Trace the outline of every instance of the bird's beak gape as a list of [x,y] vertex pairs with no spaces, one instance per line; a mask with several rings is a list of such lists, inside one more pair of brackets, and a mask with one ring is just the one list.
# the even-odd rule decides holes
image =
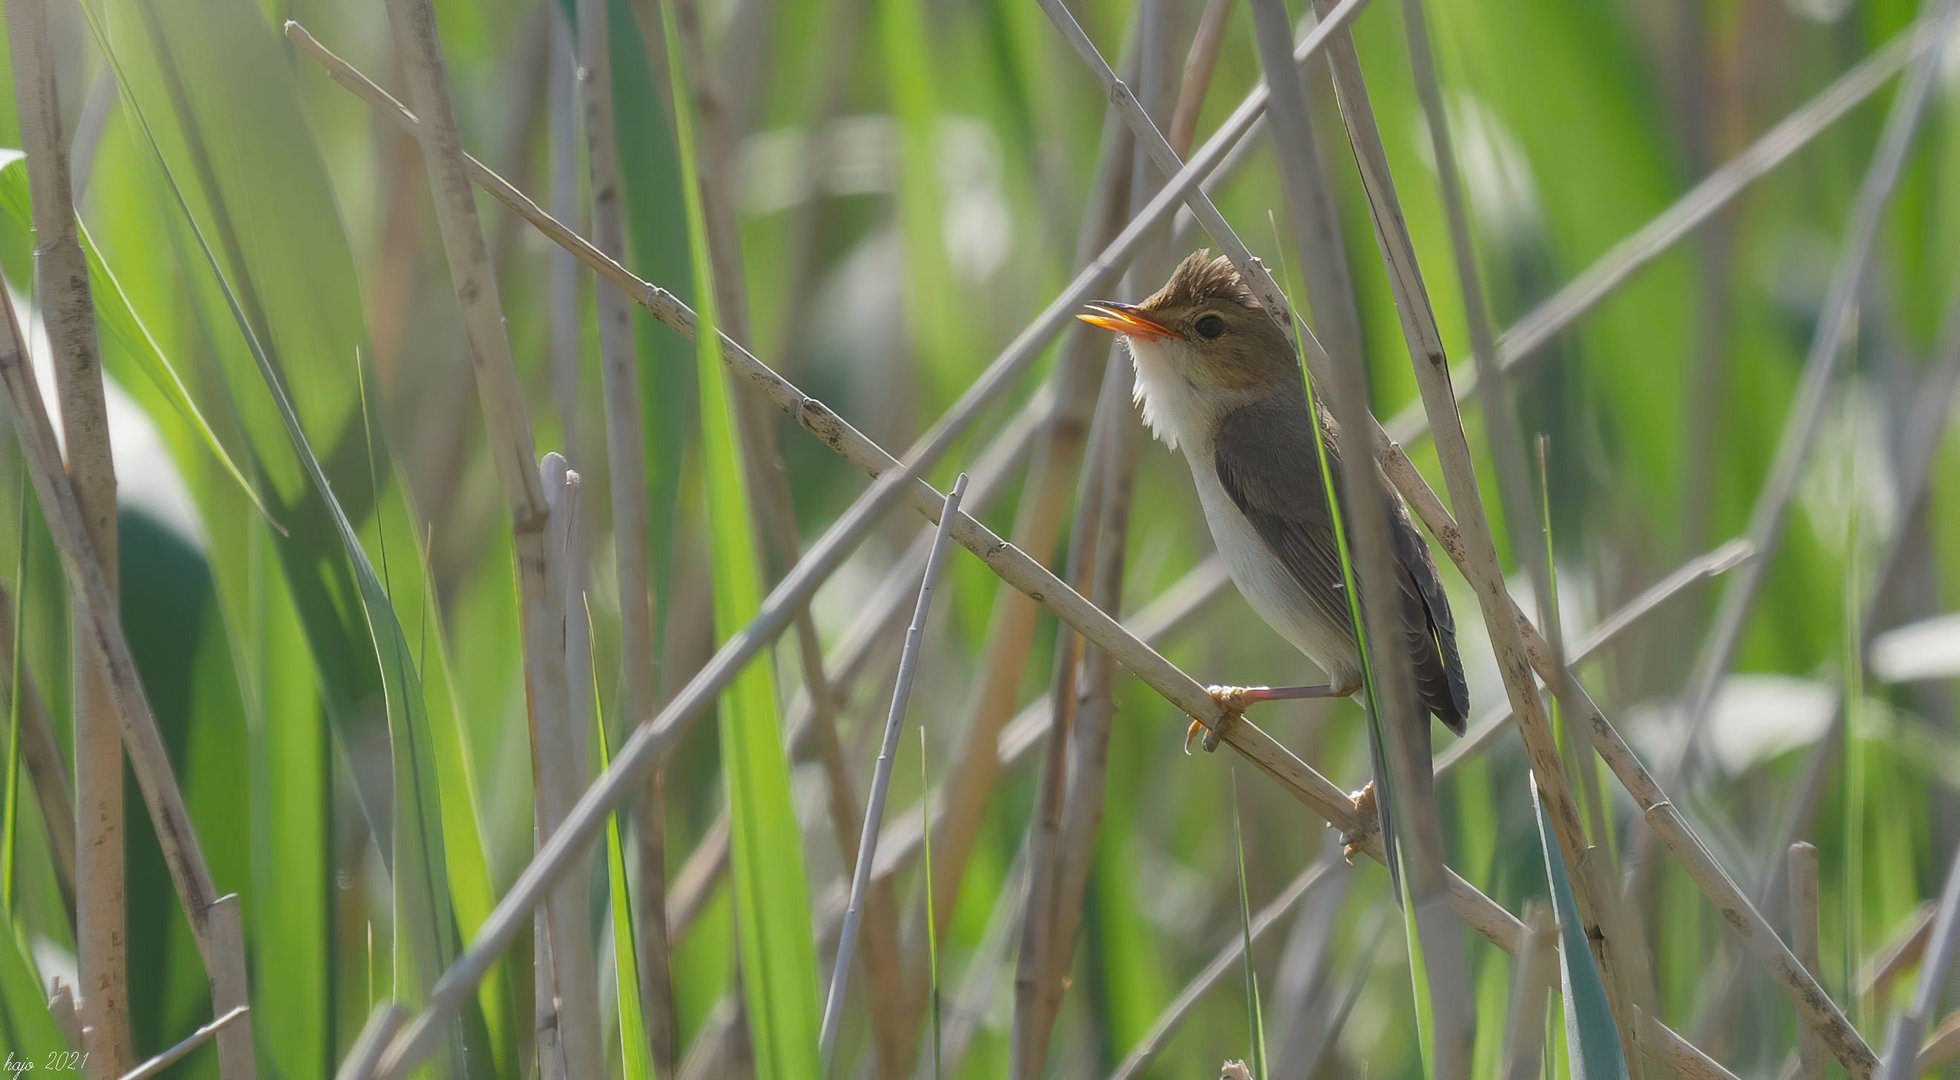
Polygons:
[[1086,305],[1090,311],[1076,315],[1079,320],[1094,326],[1133,338],[1155,340],[1173,336],[1173,331],[1144,315],[1135,306],[1111,301],[1097,301]]

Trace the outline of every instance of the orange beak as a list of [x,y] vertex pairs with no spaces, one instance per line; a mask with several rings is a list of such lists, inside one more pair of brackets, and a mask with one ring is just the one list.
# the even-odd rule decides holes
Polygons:
[[1077,314],[1077,318],[1085,323],[1129,337],[1156,340],[1174,336],[1174,331],[1143,315],[1136,306],[1110,301],[1096,301],[1088,304],[1089,312]]

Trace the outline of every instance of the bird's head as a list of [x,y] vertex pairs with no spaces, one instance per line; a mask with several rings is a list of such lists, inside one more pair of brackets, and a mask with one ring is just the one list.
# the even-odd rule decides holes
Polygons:
[[1203,443],[1217,419],[1243,405],[1301,385],[1293,346],[1227,258],[1200,250],[1185,258],[1162,288],[1137,305],[1108,301],[1093,302],[1078,319],[1124,336],[1137,372],[1135,396],[1153,433],[1172,447]]

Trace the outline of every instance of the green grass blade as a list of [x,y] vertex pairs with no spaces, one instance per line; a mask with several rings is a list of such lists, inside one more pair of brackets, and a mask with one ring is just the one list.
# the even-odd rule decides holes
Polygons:
[[1233,830],[1236,864],[1239,912],[1242,935],[1242,961],[1247,1011],[1250,1024],[1251,1069],[1255,1080],[1267,1080],[1268,1072],[1265,1029],[1254,956],[1252,927],[1242,828],[1240,819],[1237,774],[1235,769],[1232,774]]
[[28,494],[24,465],[20,472],[19,496],[15,503],[20,509],[17,538],[14,608],[12,626],[16,628],[7,662],[10,670],[7,706],[8,724],[4,801],[0,809],[0,909],[11,923],[15,905],[16,835],[18,823],[19,789],[21,770],[21,692],[24,648],[23,635],[17,630],[24,625],[30,535],[27,525]]
[[1564,1030],[1572,1076],[1577,1080],[1611,1080],[1627,1076],[1623,1053],[1601,976],[1576,911],[1569,874],[1534,784],[1533,800],[1560,937],[1561,994],[1564,1004]]
[[[615,982],[624,1080],[651,1080],[655,1076],[641,995],[629,879],[621,836],[620,815],[616,810],[607,819],[606,850],[615,965]],[[597,743],[602,773],[611,766],[611,753],[597,663],[591,670]],[[589,633],[593,634],[590,609],[585,610]]]
[[[722,762],[730,806],[736,918],[748,1018],[759,1075],[789,1079],[818,1076],[820,1019],[812,915],[772,670],[763,662],[750,664],[723,698],[720,720]],[[760,609],[762,593],[756,540],[750,528],[740,440],[720,359],[714,291],[702,203],[697,185],[690,99],[671,0],[661,0],[676,117],[676,132],[687,214],[690,252],[697,303],[697,369],[710,536],[716,636],[726,638],[741,630]]]
[[[48,997],[33,960],[13,932],[0,934],[0,1061],[44,1063],[49,1053],[66,1049],[67,1045],[48,1006]],[[12,1075],[26,1075],[17,1071]]]
[[[1560,935],[1561,984],[1565,1003],[1565,1025],[1572,1075],[1581,1080],[1607,1080],[1628,1075],[1623,1050],[1595,957],[1578,918],[1568,870],[1533,782],[1532,794]],[[1557,567],[1549,495],[1549,479],[1540,442],[1542,524],[1550,588],[1547,604],[1556,611],[1559,603]],[[1550,720],[1555,734],[1563,741],[1562,713],[1558,694],[1548,695]]]
[[[925,935],[927,940],[930,1005],[930,1029],[932,1044],[933,1078],[939,1080],[943,1075],[943,1060],[942,1005],[937,936],[933,929],[937,925],[931,887],[922,888],[926,910]],[[919,729],[921,752],[921,810],[922,882],[932,882],[931,845],[932,830],[931,814],[932,798],[926,744],[926,727],[922,724]]]

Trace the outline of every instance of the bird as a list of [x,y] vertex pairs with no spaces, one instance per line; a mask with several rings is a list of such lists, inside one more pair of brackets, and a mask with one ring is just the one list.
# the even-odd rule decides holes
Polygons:
[[[1078,319],[1121,336],[1133,361],[1135,402],[1154,437],[1185,457],[1204,517],[1231,579],[1257,615],[1328,676],[1323,684],[1295,686],[1210,686],[1226,720],[1205,733],[1205,749],[1215,749],[1219,732],[1253,703],[1280,699],[1348,697],[1362,691],[1364,680],[1313,425],[1318,424],[1343,514],[1356,512],[1357,498],[1340,488],[1341,431],[1332,416],[1309,398],[1292,342],[1251,289],[1230,260],[1199,250],[1182,260],[1163,287],[1140,303],[1092,302]],[[1406,651],[1425,730],[1430,715],[1461,736],[1470,704],[1451,611],[1437,568],[1400,497],[1376,469],[1367,501],[1388,517],[1396,584],[1397,633],[1389,640]],[[1186,750],[1202,725],[1194,721],[1186,738]]]

